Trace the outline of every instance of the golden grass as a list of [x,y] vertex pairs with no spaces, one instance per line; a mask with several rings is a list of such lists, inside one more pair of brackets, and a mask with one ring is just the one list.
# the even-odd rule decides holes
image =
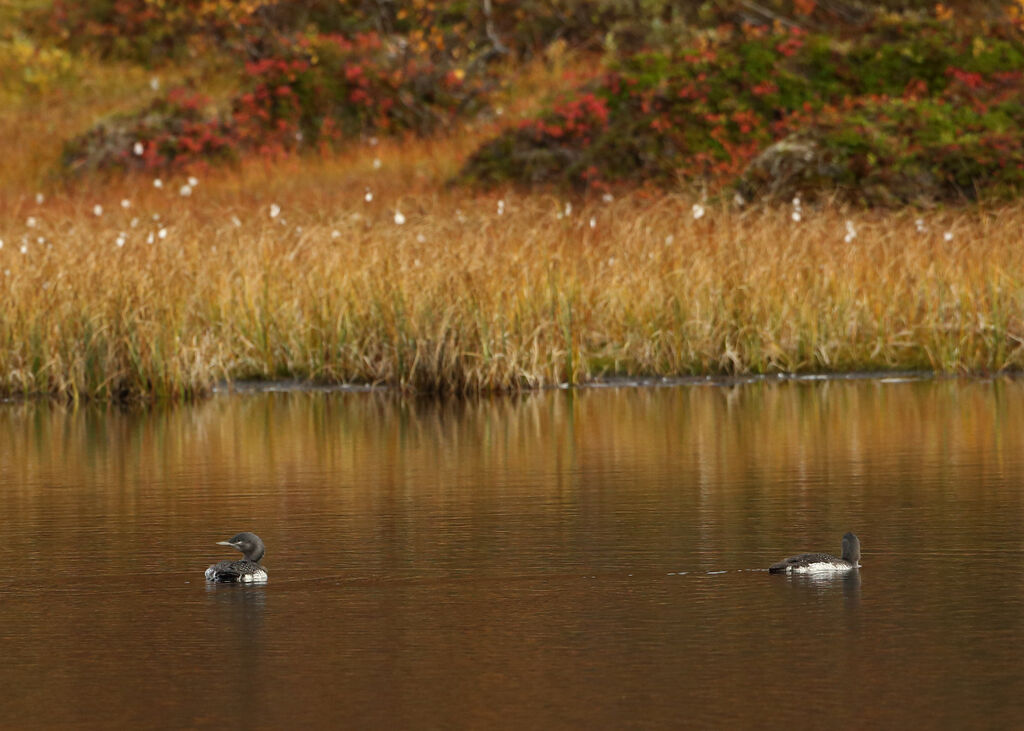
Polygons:
[[[507,191],[482,194],[445,186],[464,158],[504,119],[520,118],[589,62],[580,56],[555,48],[548,58],[525,67],[497,99],[503,118],[479,121],[446,139],[364,144],[330,160],[291,160],[268,166],[254,161],[233,172],[204,175],[190,197],[178,194],[185,177],[177,174],[157,190],[148,177],[69,184],[52,177],[61,143],[115,109],[134,109],[156,94],[148,85],[155,72],[165,86],[199,71],[214,88],[228,89],[216,68],[149,71],[76,58],[78,84],[37,95],[7,91],[0,106],[0,147],[5,162],[0,194],[0,395],[50,395],[70,399],[181,399],[202,395],[218,380],[296,378],[327,382],[371,382],[429,391],[468,392],[578,383],[609,374],[651,375],[919,368],[953,371],[997,370],[1021,367],[1024,206],[926,214],[924,234],[914,224],[919,214],[807,210],[796,224],[789,209],[738,211],[712,207],[698,221],[690,195],[632,193],[610,200],[574,201],[570,215],[563,197]],[[857,238],[845,243],[847,219],[853,222]]]
[[[219,379],[296,378],[327,382],[374,382],[428,391],[469,392],[583,382],[607,374],[653,375],[922,368],[946,371],[1003,370],[1023,365],[1024,207],[924,214],[926,233],[917,232],[915,212],[875,213],[805,209],[802,222],[792,222],[789,208],[740,212],[712,207],[697,221],[687,196],[631,194],[609,201],[574,202],[569,216],[562,197],[506,191],[477,195],[441,185],[473,142],[466,137],[430,142],[382,143],[327,161],[295,161],[202,179],[190,197],[179,196],[180,175],[157,190],[144,178],[49,195],[40,206],[28,195],[0,199],[0,393],[100,398],[185,398],[202,394]],[[852,221],[857,238],[845,243],[846,220]]]

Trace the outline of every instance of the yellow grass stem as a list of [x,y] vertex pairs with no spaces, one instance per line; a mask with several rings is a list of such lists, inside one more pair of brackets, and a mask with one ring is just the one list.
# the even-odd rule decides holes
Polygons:
[[[572,205],[553,195],[477,194],[437,186],[455,157],[454,142],[384,144],[328,162],[294,162],[267,169],[254,164],[236,174],[200,181],[190,197],[180,196],[178,178],[155,190],[147,178],[49,196],[40,206],[29,196],[4,198],[0,212],[0,393],[107,399],[187,399],[203,394],[218,380],[296,378],[322,382],[371,382],[427,391],[470,392],[584,382],[606,374],[675,375],[920,368],[948,371],[1003,370],[1022,366],[1024,283],[1024,206],[966,212],[890,213],[808,210],[797,224],[787,208],[741,212],[713,206],[695,220],[689,196],[636,194]],[[857,237],[844,242],[849,219]]]

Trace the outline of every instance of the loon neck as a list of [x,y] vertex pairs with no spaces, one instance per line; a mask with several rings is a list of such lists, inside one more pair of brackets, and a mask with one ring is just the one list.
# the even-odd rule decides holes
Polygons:
[[852,533],[848,533],[843,536],[842,543],[842,559],[848,562],[855,567],[859,566],[860,550],[860,542],[856,535]]
[[248,551],[243,553],[245,559],[252,561],[252,562],[257,563],[261,560],[265,553],[265,548],[261,545],[257,545]]

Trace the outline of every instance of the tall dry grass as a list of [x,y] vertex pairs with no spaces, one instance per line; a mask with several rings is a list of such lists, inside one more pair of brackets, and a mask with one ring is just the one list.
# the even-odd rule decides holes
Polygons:
[[[113,399],[194,397],[221,379],[300,378],[323,382],[374,382],[428,391],[467,392],[584,382],[608,374],[659,375],[923,368],[945,371],[1000,370],[1022,366],[1024,326],[1024,206],[966,212],[890,213],[809,210],[795,223],[788,208],[740,212],[712,207],[696,220],[690,196],[634,194],[566,206],[566,200],[551,195],[475,194],[439,186],[469,143],[456,140],[370,146],[328,162],[292,162],[266,168],[255,164],[233,174],[200,181],[188,198],[179,194],[183,179],[166,180],[161,190],[141,178],[49,196],[40,205],[29,195],[3,198],[0,214],[0,393]],[[845,241],[851,221],[856,238]]]

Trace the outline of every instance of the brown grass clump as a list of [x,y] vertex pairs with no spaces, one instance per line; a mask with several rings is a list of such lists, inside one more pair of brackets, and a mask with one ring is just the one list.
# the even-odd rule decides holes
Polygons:
[[328,162],[294,162],[201,180],[183,197],[184,180],[134,180],[47,197],[40,205],[29,195],[0,198],[0,393],[110,399],[188,398],[204,393],[218,380],[296,378],[322,382],[372,382],[428,391],[471,392],[584,382],[601,376],[836,371],[873,369],[1000,370],[1021,367],[1024,206],[962,212],[876,214],[835,209],[805,210],[797,223],[790,208],[742,212],[710,206],[698,219],[690,196],[634,194],[588,202],[510,192],[476,194],[437,185],[450,173],[467,142],[382,143]]

